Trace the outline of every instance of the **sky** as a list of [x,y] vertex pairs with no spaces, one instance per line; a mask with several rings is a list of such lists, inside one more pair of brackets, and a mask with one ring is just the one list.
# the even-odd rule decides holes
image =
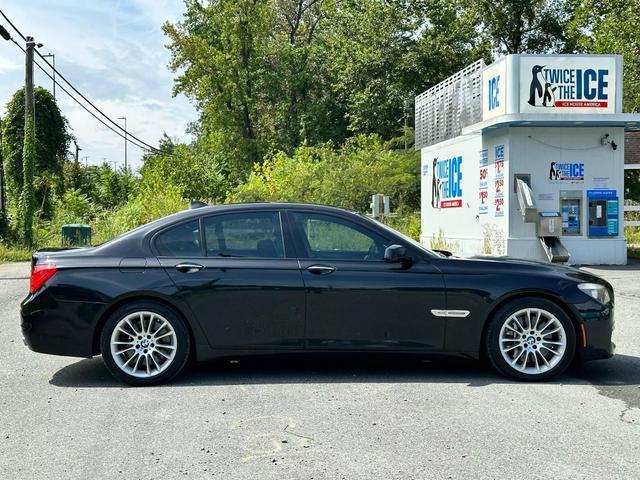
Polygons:
[[[111,118],[127,117],[128,131],[155,147],[163,133],[183,141],[191,139],[185,131],[189,122],[196,121],[197,115],[195,109],[183,95],[173,97],[172,92],[174,75],[167,67],[170,57],[169,52],[165,45],[169,42],[160,28],[165,21],[175,22],[181,18],[184,7],[182,0],[2,0],[0,8],[23,34],[35,37],[36,42],[44,45],[39,49],[42,54],[55,53],[57,69],[83,94]],[[124,140],[94,119],[57,87],[56,96],[63,114],[67,119],[81,149],[80,158],[88,157],[87,164],[99,164],[105,159],[119,168],[124,162]],[[0,36],[0,115],[5,116],[6,105],[16,90],[24,86],[24,55],[13,42],[5,42]],[[128,162],[134,171],[141,166],[142,150],[129,143],[128,148]],[[35,84],[52,90],[52,80],[35,66]],[[0,15],[0,23],[22,44],[21,40]]]

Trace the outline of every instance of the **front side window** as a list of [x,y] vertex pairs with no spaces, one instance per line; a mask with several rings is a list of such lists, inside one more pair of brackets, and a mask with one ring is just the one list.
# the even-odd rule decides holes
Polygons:
[[284,258],[284,249],[282,231],[279,212],[249,212],[233,214],[223,214],[204,218],[204,227],[206,242],[206,251],[208,256],[262,258]]
[[385,248],[391,244],[385,238],[355,223],[336,217],[312,213],[294,213],[293,217],[307,252],[307,258],[322,260],[346,260],[369,261],[383,261]]
[[155,241],[155,246],[160,256],[173,257],[195,257],[202,256],[200,237],[199,221],[196,219],[169,229],[159,234]]

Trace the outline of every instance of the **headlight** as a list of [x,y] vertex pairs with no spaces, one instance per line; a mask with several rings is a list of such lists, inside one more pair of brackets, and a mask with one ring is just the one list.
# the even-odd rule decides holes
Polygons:
[[578,288],[585,293],[595,299],[604,304],[608,304],[611,300],[609,292],[607,288],[602,285],[594,283],[583,283],[578,285]]

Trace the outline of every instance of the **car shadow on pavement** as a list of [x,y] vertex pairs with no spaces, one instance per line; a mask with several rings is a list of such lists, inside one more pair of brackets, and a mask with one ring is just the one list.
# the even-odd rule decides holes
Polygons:
[[[223,360],[189,365],[178,377],[164,387],[179,387],[199,385],[223,386],[228,385],[291,384],[318,383],[462,383],[474,387],[496,384],[520,383],[499,376],[486,362],[448,358],[426,359],[413,356],[381,355],[360,355],[313,356],[309,355],[274,355],[262,357],[245,357],[237,363]],[[637,388],[640,383],[640,358],[627,355],[617,355],[610,359],[573,366],[564,374],[549,381],[558,384],[594,385],[602,395],[621,399],[626,387],[633,387],[637,392],[629,391],[640,398],[640,393]],[[50,382],[53,386],[81,388],[123,387],[110,374],[99,356],[70,364],[55,372]]]

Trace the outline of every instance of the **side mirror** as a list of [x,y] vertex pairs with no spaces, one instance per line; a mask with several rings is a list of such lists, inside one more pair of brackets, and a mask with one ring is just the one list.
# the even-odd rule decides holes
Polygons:
[[385,249],[384,257],[384,261],[388,263],[401,263],[410,262],[411,258],[407,255],[405,247],[401,245],[395,244],[390,246]]

